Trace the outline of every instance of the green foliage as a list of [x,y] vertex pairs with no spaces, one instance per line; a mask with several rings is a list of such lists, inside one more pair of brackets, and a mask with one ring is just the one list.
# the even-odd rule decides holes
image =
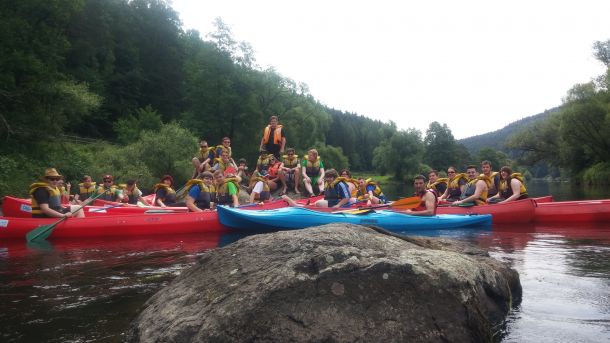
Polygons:
[[383,141],[374,151],[373,163],[380,174],[384,175],[387,173],[392,174],[396,179],[403,180],[408,179],[419,173],[420,165],[424,151],[424,146],[422,140],[421,133],[413,128],[405,131],[399,131],[393,134],[390,138]]
[[342,169],[349,169],[349,163],[347,157],[345,156],[341,147],[336,147],[328,145],[317,144],[315,147],[319,154],[324,164],[326,170],[333,168],[339,171]]
[[139,139],[140,133],[147,130],[152,131],[158,131],[163,125],[160,114],[149,105],[144,108],[140,108],[135,111],[135,115],[131,114],[123,118],[120,118],[114,125],[114,129],[117,134],[117,138],[121,143],[126,144],[132,143]]
[[425,153],[423,159],[425,163],[438,170],[443,170],[458,163],[457,144],[449,128],[446,124],[441,125],[441,124],[435,121],[429,125],[424,140]]
[[594,165],[590,167],[585,170],[583,176],[583,180],[586,184],[593,185],[610,185],[610,162],[602,162]]
[[486,148],[480,149],[474,160],[473,164],[477,165],[477,168],[480,168],[479,165],[481,162],[486,160],[491,162],[492,170],[498,171],[501,167],[506,166],[510,166],[510,162],[508,159],[506,154],[500,151],[490,148]]

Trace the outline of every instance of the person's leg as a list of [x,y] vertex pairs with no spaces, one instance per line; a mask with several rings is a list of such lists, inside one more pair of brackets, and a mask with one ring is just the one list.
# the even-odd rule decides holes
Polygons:
[[193,179],[196,178],[199,173],[200,173],[201,163],[197,157],[194,157],[192,160],[192,164],[194,168],[193,177],[192,177]]
[[328,201],[326,200],[319,200],[315,202],[314,206],[317,207],[329,207]]
[[294,179],[294,189],[297,194],[301,191],[299,189],[300,181],[300,177],[301,177],[300,173],[299,173],[295,171],[292,172]]
[[281,195],[285,194],[287,189],[286,174],[284,170],[280,170],[278,173],[280,181],[281,181],[282,187],[280,194]]
[[309,195],[313,195],[312,183],[311,178],[307,179],[304,179],[304,186]]
[[[86,217],[82,208],[79,209],[81,206],[77,205],[70,205],[70,212],[71,212],[75,213],[72,215],[78,218],[81,218]],[[77,210],[78,208],[78,211]],[[75,211],[77,212],[74,212]]]
[[287,202],[289,206],[294,207],[300,207],[300,205],[296,203],[296,202],[286,195],[282,195],[281,198],[282,199]]
[[324,179],[318,177],[317,183],[319,191],[318,195],[319,194],[322,194],[324,191]]

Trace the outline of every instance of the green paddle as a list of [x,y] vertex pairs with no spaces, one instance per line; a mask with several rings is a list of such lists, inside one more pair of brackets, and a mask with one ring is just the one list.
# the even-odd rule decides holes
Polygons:
[[[68,218],[69,217],[64,217],[52,224],[44,225],[38,227],[30,231],[26,235],[26,241],[31,242],[37,240],[44,240],[48,238],[51,234],[56,226]],[[97,198],[105,193],[101,193],[89,198],[77,209],[70,213],[74,214],[83,208]]]
[[473,202],[466,202],[468,203],[454,204],[446,204],[438,205],[438,207],[471,207],[475,206],[475,203]]

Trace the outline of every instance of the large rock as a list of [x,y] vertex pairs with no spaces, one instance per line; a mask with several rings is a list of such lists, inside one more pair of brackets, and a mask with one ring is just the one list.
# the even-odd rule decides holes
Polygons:
[[473,246],[444,239],[400,237],[362,226],[340,224],[247,237],[226,247],[207,252],[194,267],[184,272],[174,281],[151,298],[128,332],[127,340],[134,342],[198,342],[255,341],[299,342],[303,341],[346,342],[434,341],[439,342],[492,341],[492,327],[502,321],[514,302],[520,299],[521,287],[517,273]]

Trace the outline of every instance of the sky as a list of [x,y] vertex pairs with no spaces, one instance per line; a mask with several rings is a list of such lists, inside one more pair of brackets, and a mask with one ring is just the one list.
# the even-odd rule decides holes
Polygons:
[[610,40],[610,25],[607,21],[610,10],[610,0],[555,1],[534,0],[492,1],[467,0],[407,1],[314,0],[302,1],[278,0],[173,0],[173,7],[180,15],[184,29],[197,29],[205,40],[206,34],[215,30],[213,24],[215,18],[220,17],[230,28],[236,40],[249,42],[254,49],[257,64],[262,68],[273,67],[283,76],[308,85],[310,93],[319,101],[329,107],[396,124],[399,129],[416,128],[424,134],[432,121],[448,125],[456,139],[464,138],[497,130],[514,121],[543,112],[560,105],[568,90],[578,83],[585,83],[605,72],[605,66],[593,57],[593,42]]

